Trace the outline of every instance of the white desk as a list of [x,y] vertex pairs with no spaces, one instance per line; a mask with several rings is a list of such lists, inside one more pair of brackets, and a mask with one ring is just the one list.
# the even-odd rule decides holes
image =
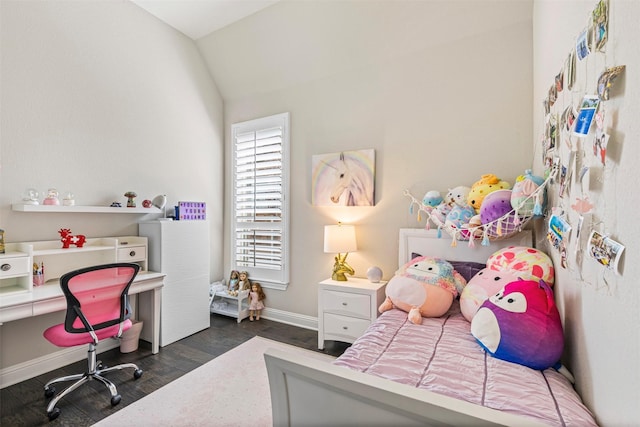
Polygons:
[[[54,312],[66,310],[66,301],[58,281],[35,287],[32,292],[26,292],[4,296],[0,296],[0,325],[7,322]],[[130,295],[145,293],[149,292],[152,303],[143,310],[147,317],[139,319],[145,321],[145,329],[148,324],[151,328],[151,335],[152,354],[159,353],[160,321],[161,293],[165,274],[148,271],[143,271],[136,276],[129,290]]]

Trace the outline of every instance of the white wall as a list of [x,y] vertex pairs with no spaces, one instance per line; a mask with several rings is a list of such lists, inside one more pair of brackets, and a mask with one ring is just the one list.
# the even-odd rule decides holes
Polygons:
[[[573,140],[573,145],[584,165],[590,166],[587,196],[595,204],[592,221],[588,217],[582,235],[587,237],[592,229],[608,234],[626,246],[620,276],[605,271],[586,256],[581,264],[574,255],[577,242],[573,234],[568,249],[568,268],[557,268],[556,297],[563,314],[566,340],[566,357],[577,380],[576,387],[601,424],[607,426],[637,425],[640,420],[640,366],[637,359],[640,354],[640,289],[637,278],[640,274],[640,231],[634,213],[640,203],[640,197],[634,189],[640,177],[637,161],[640,156],[640,128],[639,115],[640,83],[637,72],[640,62],[638,43],[640,39],[640,2],[633,0],[610,0],[610,34],[605,53],[593,53],[577,65],[577,81],[573,91],[563,90],[551,111],[560,113],[566,104],[578,107],[584,94],[595,94],[597,78],[606,67],[626,65],[625,74],[618,79],[610,100],[603,103],[606,131],[611,135],[607,152],[606,166],[602,166],[593,155],[591,139]],[[581,31],[586,27],[589,17],[597,2],[593,0],[567,1],[547,1],[535,0],[534,5],[533,35],[534,69],[533,134],[536,168],[540,172],[541,143],[544,127],[542,103]],[[574,181],[569,196],[559,199],[556,188],[552,188],[552,205],[563,208],[571,225],[577,228],[577,215],[571,208],[577,197],[582,197],[579,186]],[[566,163],[569,151],[568,144],[561,142],[560,158]],[[558,251],[551,249],[555,265],[560,266]]]
[[[348,256],[357,276],[364,277],[368,266],[379,265],[388,279],[397,267],[398,228],[421,226],[408,211],[409,199],[402,194],[408,188],[420,197],[429,189],[446,191],[448,187],[473,184],[484,173],[494,173],[511,180],[531,165],[531,86],[532,82],[531,21],[531,2],[428,1],[424,2],[311,2],[283,1],[201,39],[197,43],[225,99],[225,127],[228,147],[230,124],[286,111],[291,113],[291,146],[292,268],[291,283],[287,292],[267,290],[267,307],[314,317],[317,313],[317,283],[330,275],[334,254],[323,254],[323,225],[341,221],[357,224],[359,251]],[[369,148],[376,150],[376,205],[370,208],[318,207],[311,206],[311,157],[315,154]]]
[[[193,41],[155,18],[132,3],[124,1],[4,1],[0,2],[1,24],[1,78],[0,225],[8,242],[59,239],[57,230],[64,227],[89,237],[114,236],[137,234],[137,222],[147,216],[127,214],[53,214],[12,212],[10,204],[19,202],[26,187],[34,187],[42,192],[50,187],[75,192],[77,205],[107,205],[116,200],[125,203],[124,192],[136,190],[138,204],[159,194],[167,194],[171,207],[179,200],[206,201],[211,228],[211,279],[222,278],[222,248],[223,148],[222,99]],[[42,330],[62,318],[57,314],[8,323],[0,327],[0,362],[3,367],[50,352],[55,348],[42,338]]]

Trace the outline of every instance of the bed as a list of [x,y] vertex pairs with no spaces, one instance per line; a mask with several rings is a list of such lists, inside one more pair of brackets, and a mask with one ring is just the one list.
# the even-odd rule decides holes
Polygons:
[[[480,426],[491,425],[532,426],[538,425],[581,426],[597,425],[592,416],[583,404],[567,378],[553,369],[538,371],[491,357],[481,349],[469,332],[469,323],[461,316],[457,301],[443,317],[423,319],[421,326],[408,322],[406,313],[395,309],[385,312],[333,364],[269,349],[265,355],[271,395],[274,426],[424,425]],[[411,229],[400,229],[399,266],[416,255],[437,256],[452,261],[483,263],[498,248],[513,245],[531,245],[531,233],[524,232],[512,238],[493,242],[490,246],[478,246],[471,248],[463,244],[453,248],[449,239],[438,239],[434,231]]]

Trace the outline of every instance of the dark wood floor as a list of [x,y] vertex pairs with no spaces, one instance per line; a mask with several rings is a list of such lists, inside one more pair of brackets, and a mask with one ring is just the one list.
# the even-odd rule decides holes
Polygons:
[[[134,380],[131,370],[111,372],[107,375],[116,385],[122,397],[121,403],[112,408],[108,390],[100,383],[93,381],[84,385],[57,403],[62,415],[50,423],[45,411],[48,400],[44,396],[43,385],[52,378],[83,372],[86,367],[86,361],[78,362],[0,390],[0,426],[89,426],[123,408],[150,393],[255,336],[259,336],[317,351],[317,332],[263,319],[252,322],[245,320],[239,324],[232,318],[212,314],[210,328],[162,348],[157,355],[152,354],[148,343],[142,341],[138,351],[122,355],[117,348],[101,354],[97,357],[107,366],[128,362],[136,363],[145,372],[140,379]],[[344,343],[327,341],[324,352],[338,357],[349,345]],[[63,383],[57,386],[59,391],[65,387]]]

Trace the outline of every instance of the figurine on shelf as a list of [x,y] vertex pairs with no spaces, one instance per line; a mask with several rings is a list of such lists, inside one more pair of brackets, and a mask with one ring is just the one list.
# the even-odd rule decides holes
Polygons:
[[39,205],[38,199],[39,195],[38,191],[33,188],[29,188],[24,191],[22,202],[26,205]]
[[250,315],[249,320],[253,321],[255,316],[256,320],[260,320],[260,316],[261,312],[265,307],[263,301],[267,298],[261,286],[258,282],[251,283],[251,290],[249,294],[249,304]]
[[136,202],[135,204],[134,198],[138,196],[137,195],[136,193],[132,191],[129,191],[124,194],[124,196],[128,198],[127,202],[127,206],[128,208],[132,208],[136,207]]
[[231,291],[236,291],[238,290],[239,276],[239,272],[236,270],[232,270],[230,274],[230,276],[228,284],[228,290]]
[[63,201],[63,205],[66,206],[74,206],[75,204],[75,197],[73,193],[71,192],[67,192],[64,196]]
[[61,235],[61,241],[63,244],[62,249],[66,249],[70,247],[70,245],[74,245],[79,248],[83,247],[83,246],[86,241],[85,235],[73,235],[70,229],[61,229],[57,232]]
[[248,277],[248,273],[247,271],[243,271],[239,273],[239,275],[238,290],[242,291],[243,290],[250,290],[251,288],[251,282]]
[[55,188],[49,188],[47,192],[47,196],[43,201],[43,205],[60,205],[60,203],[58,197],[59,193],[58,192]]

